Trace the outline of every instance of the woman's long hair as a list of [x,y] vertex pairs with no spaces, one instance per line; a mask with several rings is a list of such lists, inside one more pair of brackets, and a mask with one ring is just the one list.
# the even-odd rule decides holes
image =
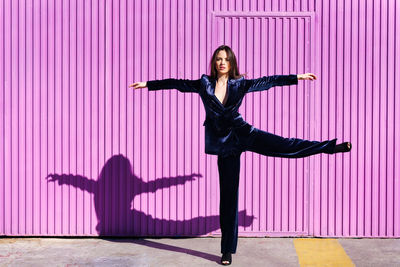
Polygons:
[[219,51],[224,50],[227,54],[227,59],[229,60],[230,66],[229,74],[229,78],[237,79],[245,75],[241,74],[240,74],[238,69],[236,57],[234,53],[230,47],[226,45],[220,45],[214,52],[212,58],[210,62],[210,68],[211,72],[210,77],[213,79],[217,79],[217,75],[218,73],[216,67],[216,58]]

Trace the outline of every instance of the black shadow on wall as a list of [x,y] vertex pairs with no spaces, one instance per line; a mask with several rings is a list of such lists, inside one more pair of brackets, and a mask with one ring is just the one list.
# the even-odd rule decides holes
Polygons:
[[[194,236],[205,235],[220,228],[218,215],[192,218],[188,220],[173,220],[153,218],[152,216],[131,208],[131,204],[135,196],[146,193],[152,193],[159,189],[183,184],[188,181],[192,181],[203,176],[199,174],[195,174],[172,177],[166,177],[158,178],[153,181],[146,182],[132,173],[132,167],[128,158],[122,155],[114,155],[105,164],[97,180],[93,180],[83,176],[67,174],[49,174],[46,178],[49,182],[57,181],[59,185],[71,185],[87,192],[93,194],[96,214],[98,222],[96,229],[100,236],[163,236],[177,237],[178,236]],[[185,249],[146,240],[147,241],[134,241],[136,243],[155,248],[168,250],[185,253],[215,261],[215,256],[185,248]],[[250,226],[254,220],[254,216],[247,216],[245,210],[239,212],[239,225],[244,226]]]

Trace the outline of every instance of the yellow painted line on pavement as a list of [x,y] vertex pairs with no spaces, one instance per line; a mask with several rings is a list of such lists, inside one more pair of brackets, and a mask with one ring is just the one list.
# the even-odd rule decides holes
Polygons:
[[343,248],[340,244],[337,239],[331,239],[309,238],[295,238],[294,241],[295,248],[298,256],[300,267],[311,266],[336,266],[340,267],[355,266],[355,265],[346,253]]

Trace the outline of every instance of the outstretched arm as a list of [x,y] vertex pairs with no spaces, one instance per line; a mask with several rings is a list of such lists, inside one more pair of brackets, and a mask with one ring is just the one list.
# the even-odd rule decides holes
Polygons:
[[139,186],[140,190],[140,193],[155,192],[156,190],[175,185],[185,184],[188,181],[194,181],[196,176],[197,177],[202,177],[202,175],[193,173],[194,174],[181,176],[171,177],[167,177],[157,178],[157,179],[153,181],[145,182],[141,181],[142,185],[143,186]]
[[266,90],[274,86],[280,86],[287,85],[298,84],[298,80],[310,80],[312,81],[317,79],[316,75],[312,73],[303,73],[305,74],[301,74],[293,75],[295,74],[285,75],[280,75],[266,76],[256,79],[250,80],[246,80],[246,92],[250,92]]
[[245,88],[247,93],[251,92],[267,90],[275,86],[280,86],[296,84],[298,83],[298,75],[292,74],[288,74],[290,75],[280,75],[264,76],[260,78],[254,79],[246,79],[245,82]]
[[93,190],[95,190],[95,187],[96,181],[89,179],[86,177],[80,175],[66,174],[49,174],[45,177],[47,178],[49,182],[58,181],[58,184],[61,185],[65,184],[74,186],[90,193],[93,193]]
[[201,85],[201,79],[196,80],[180,79],[168,78],[170,79],[152,80],[145,82],[137,82],[130,85],[128,86],[130,87],[134,87],[134,89],[148,87],[148,90],[151,91],[163,89],[176,89],[180,91],[181,92],[191,92],[198,93]]

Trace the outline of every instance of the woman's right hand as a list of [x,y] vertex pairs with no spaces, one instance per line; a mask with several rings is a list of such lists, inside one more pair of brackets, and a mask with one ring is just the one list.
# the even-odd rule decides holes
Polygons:
[[137,82],[130,84],[129,87],[134,87],[134,89],[144,88],[147,87],[147,82]]

